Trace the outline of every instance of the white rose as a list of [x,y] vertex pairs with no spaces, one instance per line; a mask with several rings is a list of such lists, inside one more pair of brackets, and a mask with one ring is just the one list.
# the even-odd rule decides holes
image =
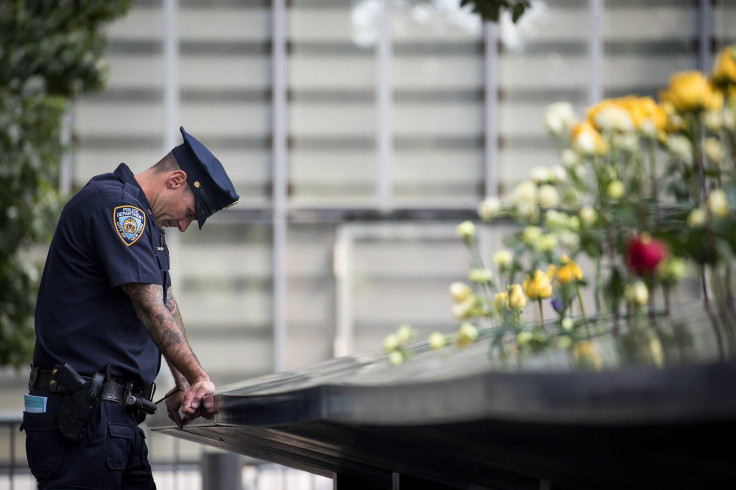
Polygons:
[[667,145],[669,151],[676,157],[689,165],[693,163],[693,148],[689,139],[681,135],[672,134],[668,136]]
[[437,350],[445,346],[446,342],[446,338],[445,335],[439,332],[434,332],[429,336],[428,341],[429,345],[432,350]]
[[589,206],[584,206],[579,212],[580,219],[584,225],[589,226],[595,223],[598,217],[598,214],[596,210]]
[[563,101],[550,104],[545,111],[544,122],[545,128],[552,134],[557,135],[561,135],[567,131],[575,123],[577,119],[573,106],[568,102]]
[[642,281],[637,281],[633,283],[626,285],[625,290],[625,296],[627,300],[636,304],[640,306],[645,306],[648,302],[649,296],[649,292],[646,284]]
[[472,288],[466,284],[459,281],[451,283],[449,288],[450,296],[457,302],[461,302],[467,299],[472,293]]
[[522,233],[522,242],[528,246],[533,246],[538,239],[542,236],[542,231],[540,227],[534,226],[527,226]]
[[507,250],[500,250],[493,255],[492,259],[494,263],[503,268],[510,266],[513,260],[513,256],[511,252]]
[[707,222],[707,212],[701,208],[697,208],[692,210],[689,214],[687,218],[687,225],[691,228],[701,228],[705,226]]
[[580,241],[580,236],[576,233],[569,231],[564,231],[559,234],[559,240],[563,246],[569,249],[575,249],[579,247]]
[[556,188],[551,185],[544,185],[539,188],[538,193],[538,202],[541,207],[548,208],[556,206],[559,202],[559,195]]
[[534,182],[538,184],[540,183],[544,183],[550,180],[550,173],[548,168],[543,166],[535,166],[530,171],[530,179]]
[[517,203],[523,203],[536,204],[537,200],[537,185],[529,179],[520,183],[515,187],[512,195],[513,197],[513,202]]
[[719,188],[710,192],[707,199],[707,206],[711,215],[716,218],[723,218],[728,214],[729,208],[729,204],[725,192]]
[[457,226],[457,233],[460,237],[465,239],[473,237],[475,234],[475,225],[470,221],[465,221]]
[[726,155],[725,149],[721,143],[717,138],[709,137],[705,139],[703,146],[703,150],[706,157],[710,162],[717,166],[721,165],[725,159]]
[[560,158],[564,167],[569,168],[576,166],[580,161],[580,155],[575,151],[569,148],[565,148],[561,153]]
[[558,244],[558,240],[556,234],[552,233],[544,234],[535,242],[535,248],[542,252],[549,252],[555,249]]
[[702,113],[702,121],[705,127],[710,131],[714,133],[718,133],[723,125],[723,117],[720,111],[713,110],[709,110]]
[[478,207],[478,213],[483,221],[491,221],[500,214],[501,204],[499,199],[495,197],[488,197],[481,202]]
[[606,131],[614,131],[625,132],[632,131],[634,128],[633,122],[628,112],[624,108],[614,105],[608,105],[595,114],[594,119],[596,125]]
[[551,180],[558,183],[563,183],[567,181],[567,173],[565,169],[562,165],[555,165],[550,167],[549,171]]

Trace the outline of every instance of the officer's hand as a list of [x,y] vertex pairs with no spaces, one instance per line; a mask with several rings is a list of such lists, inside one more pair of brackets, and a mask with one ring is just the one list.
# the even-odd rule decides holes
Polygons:
[[206,396],[214,394],[215,390],[215,385],[209,379],[200,381],[194,383],[190,387],[184,394],[182,402],[182,411],[184,415],[184,423],[188,422],[200,416],[211,417],[214,401],[214,397]]
[[182,401],[184,396],[184,391],[178,388],[174,388],[174,390],[179,390],[166,398],[165,401],[168,417],[177,425],[178,429],[182,429],[185,423],[180,416],[179,409],[182,405]]

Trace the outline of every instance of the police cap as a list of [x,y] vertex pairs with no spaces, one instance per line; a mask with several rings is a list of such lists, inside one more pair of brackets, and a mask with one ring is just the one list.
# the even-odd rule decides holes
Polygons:
[[184,142],[172,150],[173,154],[182,170],[186,171],[188,183],[195,194],[196,212],[200,230],[208,217],[219,211],[227,208],[238,202],[239,198],[230,179],[219,160],[200,142],[180,127]]

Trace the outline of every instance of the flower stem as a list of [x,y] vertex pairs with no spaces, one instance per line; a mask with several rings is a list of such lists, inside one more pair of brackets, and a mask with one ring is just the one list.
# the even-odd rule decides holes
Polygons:
[[539,310],[540,314],[540,319],[542,330],[546,332],[544,322],[543,307],[542,300],[540,299],[538,299]]
[[586,328],[586,333],[590,336],[590,330],[586,312],[584,302],[579,283],[576,283],[576,292],[579,300],[581,312]]
[[652,200],[655,202],[657,201],[658,193],[657,180],[656,169],[655,148],[653,139],[649,139],[648,142],[649,157],[650,167],[650,191]]

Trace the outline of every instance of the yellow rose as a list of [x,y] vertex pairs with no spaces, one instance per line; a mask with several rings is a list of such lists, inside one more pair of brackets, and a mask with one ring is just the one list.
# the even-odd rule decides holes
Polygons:
[[717,56],[711,76],[714,84],[721,87],[725,87],[736,84],[736,45],[731,45],[723,48]]
[[722,94],[713,88],[705,77],[700,71],[692,70],[673,74],[670,78],[670,84],[668,88],[660,92],[660,100],[671,103],[678,112],[698,112],[709,109],[716,110],[720,110],[723,105],[723,98]]
[[615,101],[627,110],[631,118],[635,128],[648,136],[653,137],[664,131],[667,121],[667,116],[665,110],[649,97],[626,96]]
[[535,270],[533,277],[527,275],[527,277],[523,284],[524,290],[527,295],[532,301],[549,298],[552,294],[552,287],[549,278],[545,272],[541,270]]
[[553,278],[561,284],[566,285],[574,281],[580,281],[584,277],[581,268],[572,260],[566,255],[562,255],[562,265],[558,267],[554,265],[551,265],[549,270],[548,275]]
[[514,284],[509,286],[508,303],[508,308],[514,310],[519,310],[523,308],[526,304],[527,300],[520,284]]
[[580,341],[574,344],[573,349],[573,358],[577,364],[587,366],[596,370],[599,371],[603,368],[603,361],[597,350],[596,345],[589,341],[585,340],[584,341]]

